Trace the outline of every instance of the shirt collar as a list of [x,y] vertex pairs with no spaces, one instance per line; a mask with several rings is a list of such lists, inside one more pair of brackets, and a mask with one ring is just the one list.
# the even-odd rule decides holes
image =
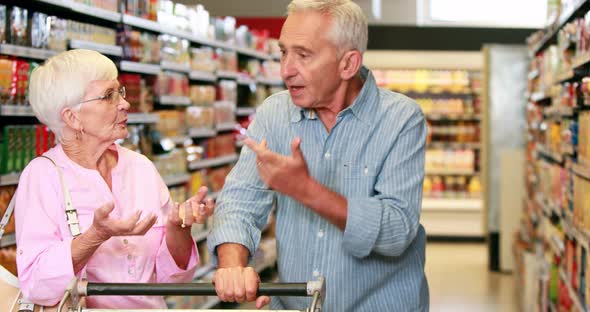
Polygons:
[[[362,89],[352,105],[343,110],[340,114],[342,116],[351,112],[359,119],[365,122],[369,122],[369,117],[373,116],[371,107],[378,99],[378,88],[374,78],[370,70],[364,66],[362,66],[360,72],[361,76],[364,81]],[[309,119],[311,120],[318,119],[314,109],[310,109],[300,108],[290,101],[291,122],[296,123],[304,119]]]

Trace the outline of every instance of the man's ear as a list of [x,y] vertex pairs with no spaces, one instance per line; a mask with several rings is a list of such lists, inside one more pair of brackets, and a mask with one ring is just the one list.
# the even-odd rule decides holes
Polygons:
[[348,80],[356,76],[362,65],[362,55],[359,51],[355,50],[351,50],[344,53],[343,57],[342,57],[340,66],[341,70],[341,80]]
[[77,113],[77,112],[73,111],[71,107],[67,107],[61,110],[61,117],[63,121],[68,127],[77,131],[82,131],[82,125]]

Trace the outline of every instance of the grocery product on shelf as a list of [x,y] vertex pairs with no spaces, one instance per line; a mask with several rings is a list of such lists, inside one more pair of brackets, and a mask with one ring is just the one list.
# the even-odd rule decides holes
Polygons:
[[195,106],[186,108],[185,119],[187,128],[191,128],[204,129],[202,128],[214,129],[215,123],[215,109],[212,107],[200,107]]
[[40,125],[8,125],[3,127],[3,135],[2,139],[0,163],[0,174],[7,174],[22,171],[27,164],[35,157],[40,155],[55,145],[55,136],[46,126]]
[[216,71],[217,67],[217,62],[215,61],[215,57],[214,48],[204,46],[199,48],[193,48],[191,51],[191,69],[196,71],[200,71],[212,73]]

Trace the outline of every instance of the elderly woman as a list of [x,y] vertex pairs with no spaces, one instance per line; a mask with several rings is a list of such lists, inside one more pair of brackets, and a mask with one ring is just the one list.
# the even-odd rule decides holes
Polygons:
[[[18,275],[24,297],[37,304],[51,306],[58,302],[70,280],[76,276],[96,282],[161,283],[191,281],[199,259],[190,230],[191,223],[203,223],[215,208],[211,198],[201,205],[207,192],[207,187],[201,187],[197,195],[180,205],[172,202],[168,189],[152,163],[146,157],[115,144],[116,140],[125,138],[128,134],[126,123],[129,104],[125,99],[125,89],[117,80],[117,69],[111,60],[96,52],[87,50],[70,50],[51,58],[32,73],[29,92],[31,105],[38,119],[54,131],[59,143],[43,155],[51,159],[35,158],[21,174],[15,207]],[[126,297],[89,297],[86,306],[101,308],[166,308],[163,297],[130,296]],[[60,168],[79,222],[80,236],[70,229],[64,202],[67,191],[62,189],[59,170],[56,166]]]

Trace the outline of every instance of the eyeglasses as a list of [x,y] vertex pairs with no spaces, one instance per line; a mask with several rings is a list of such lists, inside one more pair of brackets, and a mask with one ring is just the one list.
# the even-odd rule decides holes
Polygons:
[[119,100],[119,96],[123,98],[124,100],[126,97],[126,90],[124,86],[121,86],[117,92],[110,92],[106,95],[86,100],[78,103],[79,104],[97,100],[106,100],[111,103],[115,103]]

